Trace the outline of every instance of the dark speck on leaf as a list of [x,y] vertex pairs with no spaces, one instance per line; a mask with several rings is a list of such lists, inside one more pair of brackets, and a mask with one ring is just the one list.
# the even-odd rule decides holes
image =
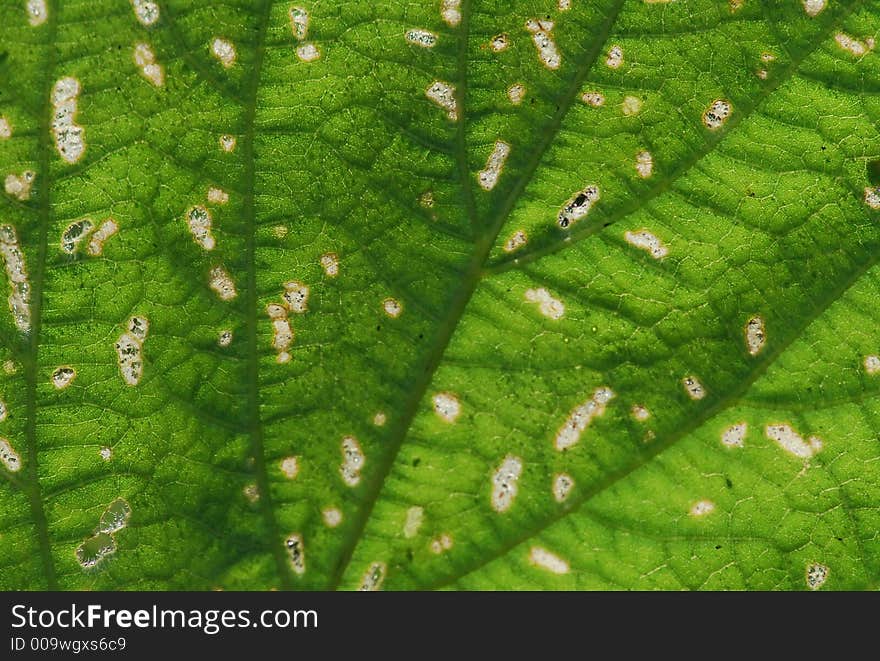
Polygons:
[[414,467],[418,467],[421,462],[421,459],[419,458],[415,458],[414,460],[413,458],[412,465]]
[[872,186],[876,186],[880,185],[880,159],[866,162],[867,179]]

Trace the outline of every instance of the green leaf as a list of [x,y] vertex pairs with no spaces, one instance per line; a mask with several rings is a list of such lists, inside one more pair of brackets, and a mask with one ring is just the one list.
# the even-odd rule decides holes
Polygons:
[[852,589],[876,587],[880,578],[880,339],[880,238],[876,165],[880,155],[880,3],[839,0],[574,0],[442,2],[123,0],[11,0],[0,5],[0,247],[6,267],[0,282],[0,418],[0,587],[7,589],[535,589]]

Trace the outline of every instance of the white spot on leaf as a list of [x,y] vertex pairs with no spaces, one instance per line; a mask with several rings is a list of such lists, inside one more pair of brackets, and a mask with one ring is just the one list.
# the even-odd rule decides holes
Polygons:
[[158,4],[150,0],[130,0],[137,19],[144,26],[148,27],[154,24],[159,18],[160,13]]
[[560,211],[557,218],[557,225],[564,230],[587,215],[593,205],[600,198],[600,192],[598,186],[594,185],[589,185],[571,197],[565,204]]
[[212,204],[220,204],[218,205],[226,204],[229,200],[229,194],[217,187],[210,187],[207,192],[207,201]]
[[656,235],[646,229],[642,229],[635,232],[626,231],[624,235],[625,240],[631,245],[647,252],[655,259],[661,259],[667,256],[669,250]]
[[140,71],[142,76],[156,87],[160,87],[164,85],[164,68],[160,65],[156,63],[154,53],[151,47],[145,43],[137,43],[134,49],[134,60]]
[[436,45],[438,38],[436,34],[428,30],[419,28],[408,29],[405,35],[406,42],[425,48],[432,48]]
[[128,321],[128,330],[121,335],[115,344],[120,372],[126,384],[130,386],[136,386],[142,377],[144,367],[142,354],[143,344],[148,334],[149,324],[147,318],[135,316]]
[[519,249],[526,245],[527,241],[527,236],[524,230],[518,230],[508,238],[503,247],[505,252],[510,253]]
[[644,405],[634,404],[631,408],[631,415],[636,421],[641,422],[645,422],[651,417],[651,413]]
[[869,355],[864,357],[863,363],[865,371],[870,375],[875,375],[880,373],[880,356],[874,355]]
[[30,198],[31,190],[36,175],[33,171],[27,170],[20,175],[12,173],[7,175],[4,182],[4,189],[7,194],[21,201],[25,201]]
[[322,516],[325,525],[330,528],[336,528],[342,521],[343,517],[342,512],[337,508],[329,507],[322,510]]
[[512,505],[518,493],[518,488],[517,484],[523,470],[523,461],[518,457],[508,454],[494,474],[492,480],[491,502],[493,509],[500,513],[506,512]]
[[26,4],[26,8],[29,24],[34,27],[39,26],[45,23],[48,17],[48,9],[46,4],[46,0],[27,0]]
[[425,94],[427,98],[441,108],[447,111],[447,116],[450,120],[454,121],[458,120],[457,101],[455,97],[455,88],[447,83],[440,81],[435,81],[426,89]]
[[508,88],[507,92],[508,98],[513,105],[518,106],[523,102],[526,94],[526,89],[524,85],[520,83],[515,83]]
[[438,555],[447,551],[453,547],[453,540],[450,534],[446,533],[443,533],[431,541],[429,547],[431,552]]
[[219,140],[220,146],[223,151],[228,153],[233,151],[235,149],[237,141],[235,136],[228,134],[224,134],[219,136]]
[[816,16],[825,9],[828,0],[802,0],[802,3],[804,10],[808,16],[812,17]]
[[22,465],[20,457],[11,445],[8,439],[0,438],[0,461],[9,472],[18,472],[21,468]]
[[729,427],[722,432],[721,437],[722,445],[733,448],[744,447],[744,440],[748,430],[748,426],[746,422],[740,422]]
[[325,253],[320,258],[320,264],[324,270],[325,275],[329,277],[336,277],[339,273],[339,261],[337,255],[334,253]]
[[489,156],[486,163],[485,168],[478,173],[477,177],[479,184],[484,190],[489,191],[493,189],[497,183],[507,158],[510,152],[510,144],[499,140],[495,142],[493,150]]
[[600,387],[595,390],[590,398],[573,409],[555,437],[555,446],[557,450],[562,451],[574,446],[579,442],[583,432],[591,423],[594,419],[603,415],[607,404],[616,395],[609,387]]
[[554,553],[542,547],[535,546],[530,549],[529,559],[531,564],[554,574],[562,575],[568,573],[570,569],[568,562],[563,559]]
[[561,64],[561,56],[559,52],[552,33],[554,26],[553,21],[548,20],[530,19],[525,24],[526,30],[531,33],[533,42],[537,50],[539,59],[545,67],[551,70],[555,70],[559,68]]
[[624,116],[633,116],[639,113],[642,108],[642,100],[638,97],[629,95],[625,96],[621,104],[621,111]]
[[694,375],[685,377],[682,381],[682,383],[686,392],[691,399],[696,401],[705,398],[706,392],[700,381]]
[[300,41],[305,40],[308,34],[309,18],[307,10],[301,7],[290,7],[288,12],[290,20],[292,31],[294,38]]
[[295,479],[299,472],[299,464],[297,456],[290,456],[283,459],[280,463],[280,468],[282,472],[287,479]]
[[9,139],[12,135],[12,129],[9,120],[5,117],[0,116],[0,139]]
[[554,476],[553,483],[553,493],[555,501],[562,504],[569,496],[575,485],[574,479],[569,475],[565,473],[559,473]]
[[365,462],[365,457],[356,438],[352,436],[346,436],[342,439],[341,448],[343,462],[340,468],[340,473],[345,484],[350,487],[354,487],[359,483],[361,478],[360,473]]
[[749,355],[756,356],[763,348],[766,341],[765,325],[761,316],[755,316],[748,320],[745,329],[746,344]]
[[605,101],[605,96],[598,92],[587,92],[582,95],[581,99],[584,103],[590,106],[598,108],[604,105]]
[[291,356],[288,350],[294,339],[294,334],[287,316],[287,311],[284,306],[273,303],[266,306],[267,314],[272,322],[273,334],[272,346],[276,351],[276,362],[280,364],[289,363]]
[[63,366],[56,368],[52,375],[52,383],[55,388],[61,390],[69,386],[76,376],[76,372],[73,368],[66,366]]
[[285,306],[290,311],[299,314],[307,312],[307,306],[310,290],[308,286],[298,281],[284,282],[284,290],[282,297]]
[[441,0],[440,9],[442,19],[451,27],[455,27],[459,25],[461,21],[461,15],[460,8],[461,0]]
[[0,229],[0,253],[4,260],[10,293],[8,299],[8,304],[16,325],[20,331],[27,332],[31,329],[30,286],[23,252],[20,248],[16,231],[11,225],[3,225]]
[[689,510],[689,515],[693,517],[701,517],[709,514],[715,510],[715,505],[712,501],[706,500],[701,500],[694,503]]
[[290,563],[293,570],[297,575],[303,575],[305,572],[305,564],[304,545],[302,535],[297,532],[288,536],[284,543],[287,550]]
[[373,418],[373,424],[378,427],[381,427],[385,425],[387,420],[387,417],[385,413],[380,411],[375,414]]
[[442,392],[434,395],[432,399],[434,411],[440,418],[446,422],[451,423],[457,419],[461,412],[461,406],[459,401],[454,394],[447,392]]
[[221,64],[225,68],[230,68],[235,62],[237,56],[234,44],[228,40],[220,37],[215,37],[211,43],[211,53]]
[[772,424],[765,427],[765,433],[768,439],[775,441],[782,449],[797,457],[804,459],[808,459],[821,450],[823,445],[821,440],[815,436],[809,437],[806,442],[789,424]]
[[707,110],[703,114],[702,119],[705,126],[711,130],[716,130],[725,124],[732,112],[732,107],[729,101],[722,99],[717,99],[712,102]]
[[527,302],[538,304],[540,313],[546,317],[555,320],[561,319],[564,315],[565,311],[565,306],[560,300],[553,297],[547,289],[543,288],[533,288],[525,291],[524,297]]
[[830,572],[827,566],[817,563],[810,563],[806,569],[806,584],[810,590],[816,590],[820,589],[827,579]]
[[104,244],[107,240],[118,232],[118,226],[114,219],[111,218],[104,221],[96,231],[92,234],[87,247],[88,254],[92,256],[100,256],[103,252]]
[[489,45],[490,49],[495,53],[505,51],[509,46],[509,37],[505,32],[500,34],[496,35],[490,40]]
[[220,332],[217,342],[219,346],[224,348],[229,346],[232,342],[233,338],[233,331],[226,329]]
[[382,306],[386,315],[392,318],[396,318],[400,316],[403,310],[402,304],[394,298],[387,298],[383,300]]
[[237,294],[234,282],[223,266],[218,265],[212,268],[209,273],[209,286],[217,295],[220,300],[225,301],[229,301],[235,298]]
[[422,524],[424,511],[422,507],[414,506],[408,509],[406,513],[406,517],[403,529],[404,538],[414,538]]
[[873,49],[874,45],[873,39],[868,39],[863,42],[844,33],[837,33],[834,38],[839,47],[844,50],[857,57],[861,57]]
[[321,56],[321,52],[315,44],[311,43],[306,43],[296,47],[296,54],[298,59],[303,62],[308,63],[318,60]]
[[635,168],[639,176],[644,179],[651,177],[653,172],[653,158],[651,153],[643,150],[637,154]]
[[77,112],[77,106],[80,87],[78,80],[72,77],[65,77],[58,80],[54,86],[51,96],[53,111],[52,131],[58,153],[68,163],[75,163],[81,158],[85,150],[84,132],[83,128],[74,122]]
[[360,584],[359,591],[376,591],[380,589],[385,579],[387,568],[385,563],[380,562],[373,562],[363,576]]
[[61,248],[63,252],[70,254],[75,253],[78,249],[80,243],[92,233],[94,226],[91,220],[87,218],[75,221],[68,225],[62,233],[61,240]]
[[605,63],[607,67],[614,69],[620,68],[624,62],[624,56],[622,48],[618,45],[612,45],[609,49],[606,58]]

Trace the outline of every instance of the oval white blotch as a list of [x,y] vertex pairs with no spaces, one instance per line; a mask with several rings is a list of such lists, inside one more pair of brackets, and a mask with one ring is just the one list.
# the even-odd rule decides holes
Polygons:
[[157,3],[150,0],[130,0],[137,20],[143,25],[147,27],[151,26],[159,19],[160,11]]
[[230,68],[235,62],[237,55],[235,47],[231,41],[216,36],[211,43],[211,54],[221,63],[224,68]]
[[561,64],[561,56],[553,36],[554,23],[550,20],[530,19],[525,24],[526,30],[530,33],[540,61],[547,69],[554,70],[558,69]]
[[290,456],[283,459],[280,463],[280,468],[282,472],[287,479],[295,479],[299,472],[299,462],[297,456]]
[[631,408],[631,415],[633,419],[639,422],[644,422],[648,420],[651,416],[650,412],[644,405],[634,404]]
[[365,462],[365,457],[356,438],[352,436],[346,436],[342,439],[341,446],[341,452],[343,457],[343,461],[339,471],[344,483],[349,487],[353,487],[359,484],[361,477],[360,473]]
[[76,373],[74,369],[68,366],[60,366],[52,373],[52,382],[54,387],[59,390],[64,389],[69,386],[71,382],[75,379]]
[[516,230],[507,240],[503,246],[503,250],[508,253],[514,252],[527,244],[527,234],[522,230]]
[[493,509],[500,513],[506,512],[512,505],[518,492],[517,484],[523,470],[523,461],[518,457],[508,454],[493,475],[492,481],[491,502]]
[[702,119],[705,126],[711,130],[716,130],[725,124],[732,112],[732,106],[730,102],[724,99],[717,99],[712,102],[707,110],[703,114]]
[[382,306],[386,315],[392,318],[396,318],[401,315],[403,308],[402,304],[395,299],[390,297],[383,300]]
[[606,66],[612,69],[618,69],[624,64],[624,56],[622,48],[618,45],[612,45],[608,50],[605,62]]
[[337,255],[334,253],[325,253],[320,258],[320,264],[322,267],[326,276],[331,277],[336,277],[339,273],[339,261]]
[[436,34],[428,30],[419,28],[414,28],[406,31],[405,38],[407,42],[424,48],[432,48],[436,45],[438,38]]
[[804,459],[808,459],[821,450],[823,446],[821,439],[814,436],[809,437],[806,441],[788,424],[770,424],[765,427],[765,433],[768,439],[775,441],[782,449],[797,457]]
[[458,418],[461,412],[461,406],[459,400],[454,394],[447,392],[442,392],[434,395],[432,398],[433,407],[436,414],[445,422],[452,423]]
[[828,0],[802,0],[802,3],[804,10],[808,16],[812,17],[816,16],[825,9]]
[[555,437],[555,446],[558,451],[563,451],[579,443],[582,433],[591,423],[594,419],[603,415],[607,405],[615,395],[609,387],[600,387],[595,390],[590,398],[573,409]]
[[565,307],[562,302],[551,295],[547,289],[543,288],[525,290],[524,297],[527,302],[537,304],[541,314],[546,317],[555,320],[561,319],[564,315],[565,311]]
[[658,237],[647,229],[642,229],[635,232],[626,231],[624,235],[625,240],[631,245],[641,250],[645,251],[652,257],[658,260],[668,256],[668,249]]
[[565,473],[559,473],[554,476],[552,489],[555,501],[562,504],[569,496],[575,485],[574,479],[569,475]]
[[706,394],[706,390],[696,376],[691,375],[686,377],[682,380],[682,384],[686,392],[691,399],[697,401],[703,399]]
[[827,579],[830,572],[827,566],[817,563],[812,563],[807,566],[805,574],[806,584],[810,590],[816,590],[820,589]]
[[716,506],[712,501],[706,500],[701,500],[694,503],[689,510],[689,515],[693,517],[702,517],[707,515],[714,511]]
[[439,107],[447,111],[447,116],[450,120],[454,121],[458,120],[458,110],[457,101],[455,95],[455,87],[443,81],[434,81],[425,91],[426,97]]
[[756,356],[763,348],[766,341],[766,337],[764,321],[761,316],[754,316],[746,323],[745,332],[746,342],[748,353],[752,356]]
[[526,95],[526,89],[524,85],[520,83],[515,83],[508,88],[507,92],[508,98],[513,105],[517,106],[522,103]]
[[748,426],[746,422],[740,422],[729,427],[722,432],[721,437],[722,445],[733,448],[744,447],[744,440],[748,430]]
[[864,357],[863,363],[865,371],[870,375],[875,375],[880,373],[880,356],[874,355],[869,355]]
[[414,538],[422,524],[424,511],[422,507],[414,506],[407,509],[405,522],[403,528],[403,533],[405,538]]
[[598,186],[594,185],[588,185],[582,190],[574,194],[563,206],[557,217],[557,225],[564,230],[588,214],[592,206],[600,197],[600,192]]
[[487,191],[491,191],[497,183],[510,152],[510,145],[504,141],[498,140],[494,143],[494,147],[488,158],[484,169],[478,172],[477,179],[480,187]]
[[21,468],[22,465],[20,457],[7,439],[3,438],[0,438],[0,460],[9,472],[18,472]]
[[385,579],[387,571],[387,567],[385,563],[381,562],[373,562],[363,576],[360,584],[359,591],[376,591],[380,589]]
[[325,525],[330,528],[336,528],[342,521],[343,517],[342,513],[338,508],[332,507],[322,509],[322,516]]
[[542,547],[535,546],[530,549],[529,560],[532,565],[558,575],[566,574],[570,571],[569,563],[554,553]]

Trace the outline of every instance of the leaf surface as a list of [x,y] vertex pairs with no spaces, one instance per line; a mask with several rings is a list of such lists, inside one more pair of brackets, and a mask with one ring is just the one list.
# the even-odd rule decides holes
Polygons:
[[152,2],[9,1],[0,6],[0,225],[6,277],[0,284],[0,395],[7,414],[0,424],[0,587],[7,589],[750,589],[869,589],[878,583],[880,379],[877,167],[880,111],[879,4],[844,0],[492,1],[402,3],[167,0]]

